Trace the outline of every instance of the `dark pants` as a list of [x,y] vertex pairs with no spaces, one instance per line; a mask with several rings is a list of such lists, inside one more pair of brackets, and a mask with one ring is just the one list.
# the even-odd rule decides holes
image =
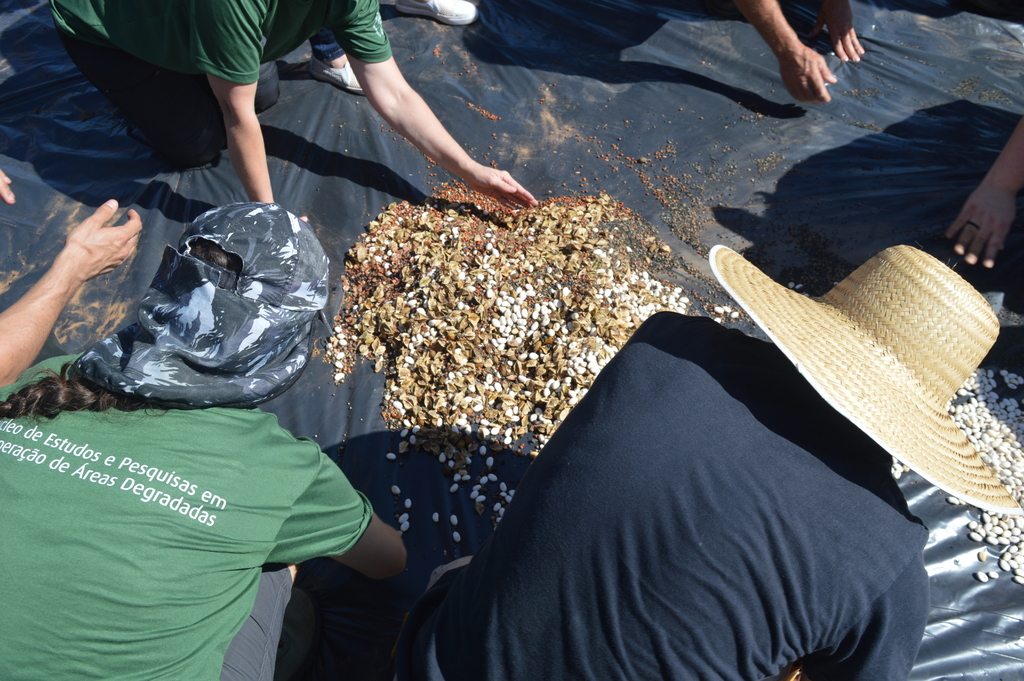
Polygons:
[[286,608],[291,596],[292,580],[288,567],[263,572],[252,613],[232,640],[225,655],[220,681],[273,681],[279,642]]
[[332,30],[326,26],[320,29],[320,31],[309,39],[311,50],[313,57],[322,62],[327,63],[344,55],[344,51],[337,42]]
[[[68,55],[89,81],[116,106],[158,152],[176,166],[186,168],[205,165],[217,158],[226,144],[226,135],[221,111],[205,74],[194,75],[170,71],[135,57],[120,49],[104,47],[81,41],[58,30],[59,37]],[[255,105],[257,114],[275,104],[280,93],[276,65],[271,63],[261,66]]]

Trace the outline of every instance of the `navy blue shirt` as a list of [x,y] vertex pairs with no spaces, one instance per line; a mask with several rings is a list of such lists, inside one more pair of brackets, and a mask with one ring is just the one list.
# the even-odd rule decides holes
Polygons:
[[706,319],[661,313],[646,322],[598,378],[529,469],[500,525],[472,561],[419,602],[408,620],[399,648],[398,678],[437,680],[616,679],[751,680],[771,676],[800,657],[810,681],[907,679],[923,634],[930,599],[922,554],[928,531],[910,512],[890,473],[891,457],[819,397],[777,348]]

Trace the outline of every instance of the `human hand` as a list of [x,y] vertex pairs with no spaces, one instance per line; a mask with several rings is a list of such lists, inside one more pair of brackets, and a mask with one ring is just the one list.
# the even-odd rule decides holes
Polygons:
[[15,204],[15,193],[10,189],[11,179],[0,169],[0,197],[6,204]]
[[67,236],[65,246],[55,261],[54,266],[65,269],[69,275],[81,282],[113,270],[130,257],[134,253],[142,224],[137,212],[130,209],[127,213],[128,220],[124,225],[113,227],[106,226],[113,217],[119,205],[115,200],[109,200],[98,208],[92,215],[77,226]]
[[959,255],[964,255],[965,262],[971,265],[976,264],[983,253],[983,265],[987,268],[993,268],[996,254],[1003,248],[1004,241],[1016,212],[1016,192],[1000,188],[984,181],[971,194],[958,215],[945,233],[946,238],[957,239],[953,250]]
[[507,207],[513,208],[524,207],[532,207],[538,205],[536,199],[507,172],[477,164],[476,170],[471,177],[465,178],[472,189],[485,195],[495,199]]
[[779,57],[780,74],[787,89],[792,96],[799,101],[813,103],[828,103],[831,99],[825,83],[835,84],[837,80],[828,67],[824,58],[812,49],[801,44],[793,51],[785,53]]
[[841,61],[860,61],[860,56],[866,52],[860,44],[853,26],[853,15],[848,0],[823,0],[819,10],[816,23],[808,37],[814,37],[820,34],[823,27],[827,27],[833,49]]

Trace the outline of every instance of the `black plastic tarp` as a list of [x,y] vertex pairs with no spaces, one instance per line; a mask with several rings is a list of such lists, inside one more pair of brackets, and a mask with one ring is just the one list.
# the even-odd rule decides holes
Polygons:
[[[996,157],[1024,109],[1024,28],[939,0],[852,2],[856,28],[867,53],[859,64],[840,63],[823,40],[815,43],[838,78],[829,105],[800,106],[787,96],[774,57],[749,24],[710,18],[699,0],[485,0],[478,23],[460,29],[397,14],[389,3],[380,8],[401,70],[462,144],[477,158],[508,170],[539,198],[605,191],[649,221],[672,248],[679,266],[665,276],[712,302],[723,302],[703,257],[715,242],[737,247],[778,280],[818,295],[880,249],[899,243],[915,244],[956,267],[999,308],[1003,333],[985,365],[1023,370],[1024,242],[1016,227],[992,271],[960,265],[941,233]],[[110,197],[141,212],[145,226],[136,258],[119,270],[90,282],[62,316],[54,336],[67,351],[79,351],[128,322],[168,243],[176,240],[186,222],[212,206],[245,198],[225,153],[214,167],[177,173],[164,163],[72,65],[58,42],[45,2],[6,0],[0,12],[0,165],[13,179],[17,205],[0,205],[0,307],[11,305],[44,272],[70,227]],[[413,454],[388,462],[382,454],[399,442],[379,415],[384,378],[364,365],[335,387],[330,364],[316,361],[293,390],[267,406],[295,433],[315,437],[388,521],[401,512],[389,489],[396,484],[413,503],[407,572],[384,582],[369,581],[328,560],[309,562],[299,580],[321,607],[325,631],[312,677],[387,678],[388,656],[403,615],[435,566],[477,549],[491,531],[490,520],[473,514],[467,486],[453,494],[432,457]],[[277,105],[261,115],[275,195],[292,212],[308,215],[341,275],[345,253],[382,208],[394,200],[422,201],[447,176],[386,125],[365,101],[308,78],[302,48],[280,62],[282,97]],[[965,537],[964,524],[979,513],[948,504],[945,495],[910,473],[900,480],[914,511],[932,530],[926,556],[932,583],[932,611],[913,679],[1024,679],[1024,589],[1005,577],[984,585],[973,580],[978,546]],[[803,36],[814,26],[815,1],[786,3],[787,16]],[[501,479],[514,485],[528,465],[528,458],[499,455]],[[449,526],[430,522],[431,512],[460,515],[462,542],[453,543]],[[341,305],[337,287],[329,309]]]

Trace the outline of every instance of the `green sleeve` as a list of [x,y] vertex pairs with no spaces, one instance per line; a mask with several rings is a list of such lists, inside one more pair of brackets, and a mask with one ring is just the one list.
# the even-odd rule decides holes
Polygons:
[[372,517],[372,507],[366,497],[354,489],[336,464],[320,451],[315,443],[304,439],[303,443],[316,449],[319,456],[316,471],[310,483],[293,504],[290,515],[282,525],[276,538],[276,546],[267,557],[267,562],[297,563],[314,557],[338,555],[350,549],[362,536]]
[[194,66],[204,72],[238,84],[250,84],[257,81],[262,54],[263,22],[268,10],[267,0],[233,0],[229,2],[214,2],[210,0],[190,0],[190,17],[189,56]]
[[332,16],[328,14],[328,22],[338,42],[347,54],[363,62],[376,63],[388,60],[392,55],[389,40],[383,28],[378,0],[357,0],[350,11],[344,14]]

